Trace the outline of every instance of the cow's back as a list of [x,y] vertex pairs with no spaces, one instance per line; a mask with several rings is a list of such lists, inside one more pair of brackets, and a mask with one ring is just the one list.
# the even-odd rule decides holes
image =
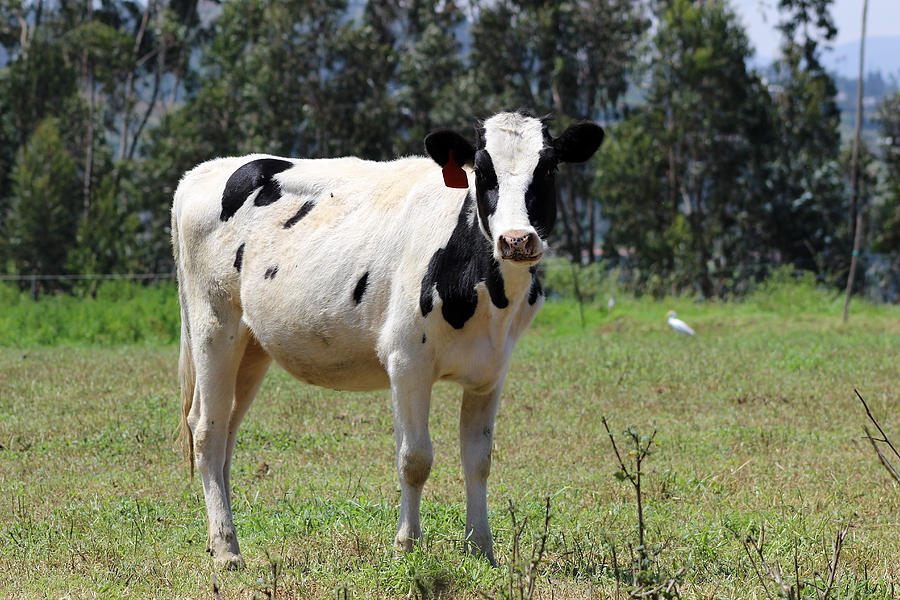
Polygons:
[[[186,174],[177,192],[174,207],[182,241],[182,261],[187,276],[200,278],[211,293],[226,295],[265,350],[295,376],[310,383],[338,389],[374,389],[389,385],[382,363],[393,346],[424,335],[414,329],[422,274],[432,253],[445,242],[465,198],[465,192],[443,187],[440,171],[428,158],[410,158],[381,164],[352,158],[316,160],[290,160],[291,165],[271,177],[278,185],[251,190],[245,199],[233,198],[227,212],[224,205],[236,187],[233,176],[250,162],[288,160],[258,155],[209,161]],[[397,331],[399,323],[410,331]]]

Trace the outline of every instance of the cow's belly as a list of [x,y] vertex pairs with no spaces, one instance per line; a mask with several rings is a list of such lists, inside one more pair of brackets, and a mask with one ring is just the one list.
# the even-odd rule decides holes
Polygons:
[[339,335],[333,329],[325,333],[320,326],[315,329],[298,327],[281,329],[263,326],[254,329],[252,318],[247,322],[262,347],[290,374],[305,383],[338,390],[353,391],[367,391],[389,387],[389,378],[375,352],[374,345],[366,342],[365,336],[356,331],[354,335]]
[[385,370],[375,356],[349,355],[335,355],[329,358],[318,355],[307,359],[294,354],[279,355],[273,354],[273,358],[297,379],[310,384],[342,391],[368,391],[389,388],[389,379]]

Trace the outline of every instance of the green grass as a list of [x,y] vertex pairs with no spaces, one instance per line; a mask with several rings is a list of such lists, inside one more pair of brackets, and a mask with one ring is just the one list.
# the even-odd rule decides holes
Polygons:
[[[544,497],[551,496],[550,532],[536,592],[540,598],[613,598],[616,588],[611,549],[621,567],[636,544],[634,490],[612,476],[617,467],[600,419],[606,415],[621,443],[626,425],[656,435],[654,453],[645,465],[644,506],[649,544],[660,549],[655,563],[664,574],[685,568],[680,588],[684,598],[766,598],[741,541],[765,527],[767,560],[780,560],[793,581],[793,551],[796,543],[802,580],[819,581],[827,559],[824,547],[843,523],[851,523],[832,598],[891,598],[900,594],[900,486],[891,483],[861,433],[866,418],[852,391],[857,387],[896,442],[900,436],[900,402],[897,390],[900,361],[900,308],[854,302],[848,325],[840,324],[841,299],[813,287],[781,281],[738,303],[696,303],[686,297],[659,302],[617,294],[616,311],[607,315],[605,289],[585,309],[585,328],[581,329],[578,306],[570,300],[548,303],[515,352],[498,418],[489,499],[499,570],[461,552],[465,510],[457,440],[458,388],[435,385],[431,421],[436,460],[423,501],[424,549],[410,556],[394,557],[391,546],[399,504],[388,393],[338,393],[300,385],[276,367],[271,371],[240,433],[233,476],[235,516],[247,568],[239,572],[218,572],[205,552],[205,521],[201,490],[171,446],[177,422],[176,346],[167,343],[178,322],[172,287],[110,300],[73,301],[63,298],[4,305],[0,366],[0,597],[211,598],[214,576],[223,598],[304,598],[437,596],[449,598],[503,597],[508,584],[513,536],[508,499],[528,522],[523,541],[528,550],[541,530]],[[56,346],[21,323],[53,322],[48,307],[103,324],[107,310],[126,315],[134,342],[125,346],[115,325],[79,341],[75,327]],[[664,321],[670,307],[699,332],[695,339],[675,335]],[[150,317],[163,324],[157,338],[145,334]]]
[[177,343],[179,332],[179,311],[175,283],[169,283],[146,286],[123,281],[105,281],[98,286],[94,297],[82,297],[66,294],[44,295],[37,301],[32,300],[28,293],[19,291],[11,284],[0,284],[0,346],[28,347],[37,346],[54,346],[59,344],[108,346],[143,343],[156,345]]

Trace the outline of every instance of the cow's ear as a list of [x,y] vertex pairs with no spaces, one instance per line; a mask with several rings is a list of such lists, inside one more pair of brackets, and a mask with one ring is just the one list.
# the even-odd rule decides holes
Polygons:
[[442,172],[445,185],[450,188],[464,189],[468,187],[468,178],[461,166],[469,163],[473,163],[475,150],[471,143],[460,135],[450,130],[438,130],[425,137],[426,150],[433,160],[442,167]]
[[465,138],[452,130],[442,129],[428,134],[425,139],[425,147],[428,154],[440,167],[445,167],[450,159],[450,151],[453,151],[455,163],[460,166],[473,162],[475,153],[473,145]]
[[557,157],[560,162],[580,163],[588,160],[598,149],[604,138],[604,129],[599,125],[589,121],[584,121],[572,125],[559,136],[552,141]]

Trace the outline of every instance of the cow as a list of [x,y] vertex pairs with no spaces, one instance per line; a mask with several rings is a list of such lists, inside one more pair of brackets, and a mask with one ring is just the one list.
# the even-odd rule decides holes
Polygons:
[[459,436],[465,483],[467,548],[495,564],[486,500],[495,418],[513,346],[541,308],[544,297],[536,272],[556,218],[555,174],[559,162],[586,162],[603,142],[604,130],[592,121],[575,122],[556,138],[549,131],[550,118],[521,111],[500,113],[476,123],[475,143],[450,129],[434,131],[423,140],[428,157],[406,157],[383,163],[352,158],[298,159],[259,154],[210,160],[185,173],[176,190],[172,210],[172,237],[181,312],[179,373],[182,409],[180,440],[193,477],[195,463],[202,480],[208,523],[207,549],[218,566],[237,569],[243,564],[231,511],[230,469],[237,432],[273,359],[296,378],[309,384],[341,390],[391,389],[400,495],[399,519],[394,545],[410,552],[421,535],[419,501],[434,458],[428,422],[432,386],[437,380],[454,381],[462,387]]

